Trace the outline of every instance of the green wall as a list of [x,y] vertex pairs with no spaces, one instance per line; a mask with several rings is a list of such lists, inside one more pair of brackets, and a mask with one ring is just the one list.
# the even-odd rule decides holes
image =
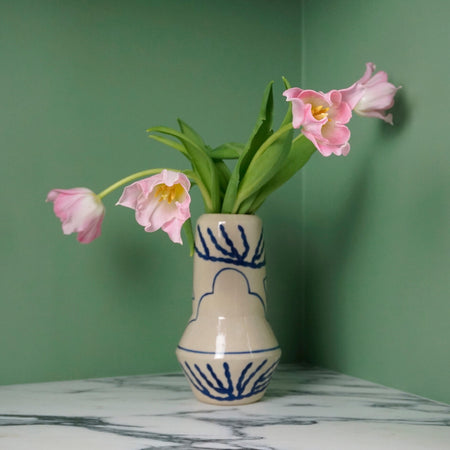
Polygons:
[[[352,149],[347,157],[325,160],[315,157],[305,173],[307,268],[307,353],[310,361],[360,377],[436,399],[450,401],[450,327],[449,262],[450,249],[449,166],[450,160],[447,141],[450,61],[448,57],[448,2],[434,0],[429,2],[380,0],[376,2],[339,1],[305,2],[305,33],[307,37],[305,85],[314,89],[344,88],[363,74],[365,61],[375,61],[378,69],[387,71],[395,85],[402,85],[394,111],[394,128],[378,120],[355,117],[350,124]],[[325,46],[321,39],[310,39],[311,35],[327,37]]]
[[[272,196],[259,212],[265,223],[269,280],[269,318],[283,348],[285,362],[306,360],[436,399],[449,400],[448,317],[449,313],[446,271],[449,262],[448,153],[443,132],[448,123],[448,64],[444,12],[450,9],[444,1],[419,2],[295,1],[143,0],[117,1],[7,0],[0,2],[0,54],[3,60],[0,75],[1,200],[3,208],[0,230],[2,257],[0,311],[0,384],[179,370],[173,352],[191,311],[191,262],[186,248],[172,244],[163,233],[147,234],[137,225],[130,210],[114,207],[117,195],[105,199],[107,210],[102,237],[88,245],[79,245],[73,236],[63,236],[50,204],[43,203],[48,191],[55,187],[87,186],[97,192],[128,173],[156,166],[187,167],[181,155],[148,139],[144,129],[156,124],[175,127],[179,116],[199,131],[210,145],[245,140],[253,127],[264,86],[275,79],[277,119],[285,113],[280,79],[283,74],[294,84],[322,90],[346,87],[361,75],[366,61],[373,61],[403,87],[394,111],[396,126],[357,117],[352,122],[352,149],[348,157],[325,159],[316,154],[305,171]],[[201,198],[193,192],[193,218],[202,212]]]
[[[256,121],[263,92],[269,80],[276,80],[278,118],[287,110],[282,93],[281,75],[298,80],[301,67],[300,17],[301,5],[296,1],[215,1],[133,0],[129,1],[5,0],[0,2],[0,52],[2,63],[0,82],[1,202],[3,209],[0,234],[2,254],[0,313],[0,384],[179,370],[174,352],[191,312],[192,264],[187,248],[172,244],[164,233],[147,234],[135,221],[131,210],[114,206],[119,194],[104,199],[107,208],[102,237],[88,245],[79,245],[74,236],[64,237],[51,205],[44,202],[49,189],[85,186],[98,192],[123,176],[150,167],[189,167],[180,154],[147,138],[146,129],[157,124],[177,127],[176,118],[182,117],[202,134],[210,145],[246,140]],[[300,287],[292,283],[300,269],[300,258],[291,250],[291,267],[284,269],[286,241],[280,242],[278,220],[290,221],[290,196],[281,193],[260,214],[266,221],[271,292],[270,318],[284,348],[284,361],[296,361],[300,356],[302,299],[296,297]],[[297,205],[290,226],[292,243],[299,247],[301,208]],[[202,212],[201,198],[193,189],[193,218]],[[300,176],[290,184],[300,190]]]

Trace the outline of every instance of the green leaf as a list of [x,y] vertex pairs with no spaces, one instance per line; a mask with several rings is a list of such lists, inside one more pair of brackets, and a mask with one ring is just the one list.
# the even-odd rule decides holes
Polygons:
[[247,205],[248,209],[248,213],[255,213],[269,195],[284,184],[300,170],[309,160],[316,150],[314,144],[303,135],[299,135],[293,142],[288,155],[282,167],[272,178],[269,183],[268,183],[261,188],[253,199],[250,206]]
[[252,214],[252,212],[250,212],[250,208],[251,208],[257,196],[258,192],[255,192],[255,193],[246,199],[242,202],[241,203],[237,212],[239,214]]
[[[205,156],[209,159],[207,154],[198,144],[193,141],[182,132],[173,129],[168,127],[160,126],[152,127],[146,130],[150,135],[148,136],[164,143],[172,146],[169,142],[173,141],[157,136],[156,138],[152,133],[158,133],[174,137],[176,138],[183,144],[184,150],[177,148],[180,152],[181,151],[190,161],[193,155],[186,150],[187,144],[194,148],[194,154],[198,154],[201,160]],[[205,155],[202,157],[202,153]]]
[[291,85],[287,79],[283,76],[282,75],[282,79],[285,86],[286,90],[291,88]]
[[263,143],[267,140],[272,133],[273,111],[273,80],[266,88],[264,94],[261,108],[257,124],[254,130],[247,146],[241,156],[241,161],[239,167],[239,169],[241,179],[246,172],[255,154]]
[[190,256],[193,256],[195,247],[194,236],[193,232],[191,219],[189,218],[184,222],[183,227],[182,227],[188,242],[189,248]]
[[202,181],[207,182],[210,177],[209,163],[213,161],[202,148],[198,144],[191,140],[181,132],[167,127],[153,127],[147,130],[150,133],[158,133],[168,135],[176,138],[183,144],[185,151],[181,152],[189,159]]
[[[210,194],[213,212],[220,212],[220,195],[219,180],[216,168],[216,166],[211,158],[209,149],[205,144],[202,137],[191,127],[186,123],[180,119],[177,119],[181,132],[192,142],[185,141],[183,143],[187,151],[191,154],[197,154],[197,150],[192,147],[192,143],[196,144],[198,148],[202,150],[203,155],[207,157],[207,161],[210,177],[208,180],[207,187]],[[196,166],[194,163],[194,169]]]
[[239,182],[239,161],[238,161],[230,177],[226,191],[224,197],[222,204],[222,208],[221,212],[225,214],[231,213],[236,198]]
[[239,158],[241,154],[244,149],[244,145],[237,143],[226,143],[210,151],[210,155],[213,159],[217,160],[230,159],[235,159]]
[[[288,110],[285,116],[281,125],[281,127],[290,123],[292,123],[293,118],[292,115],[292,102],[288,102]],[[289,82],[288,81],[285,77],[283,77],[283,81],[286,89],[288,89],[291,87]]]
[[240,184],[234,206],[232,212],[235,213],[239,210],[241,203],[254,194],[265,184],[268,183],[283,165],[289,153],[292,143],[293,129],[291,124],[287,124],[281,128],[266,140],[262,146],[258,150],[251,162]]
[[227,188],[228,184],[231,174],[230,170],[226,164],[223,161],[214,161],[217,170],[219,181],[220,190],[222,194],[221,196],[223,196]]
[[149,135],[149,138],[153,139],[177,150],[189,158],[184,146],[170,139],[162,137],[163,136],[153,135]]
[[222,210],[223,213],[231,213],[235,204],[240,181],[246,172],[251,161],[260,147],[272,134],[273,106],[273,82],[270,82],[265,90],[261,107],[257,122],[249,139],[244,149],[239,158],[231,175],[227,190],[223,201]]
[[206,150],[206,146],[204,142],[202,137],[191,127],[186,123],[180,119],[177,119],[180,129],[185,136],[189,139],[194,142],[200,147]]

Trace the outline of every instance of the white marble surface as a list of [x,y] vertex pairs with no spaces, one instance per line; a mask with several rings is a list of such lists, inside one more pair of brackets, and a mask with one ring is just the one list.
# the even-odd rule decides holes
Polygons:
[[298,450],[426,450],[450,450],[450,406],[325,370],[309,368],[283,366],[277,370],[264,398],[258,403],[241,406],[215,406],[199,403],[193,396],[183,376],[178,374],[139,376],[7,386],[0,387],[0,450],[97,450],[197,449]]

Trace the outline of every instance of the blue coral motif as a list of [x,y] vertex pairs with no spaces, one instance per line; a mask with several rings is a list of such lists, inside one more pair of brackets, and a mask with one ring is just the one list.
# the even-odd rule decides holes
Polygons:
[[243,251],[239,251],[236,247],[235,242],[231,239],[226,231],[225,227],[222,223],[219,227],[221,234],[225,241],[227,247],[220,245],[216,237],[209,226],[206,230],[209,239],[208,243],[199,225],[197,231],[201,244],[201,248],[195,247],[195,251],[198,256],[203,259],[209,261],[226,263],[234,265],[255,268],[260,268],[265,266],[265,257],[263,235],[262,230],[256,248],[250,256],[250,248],[244,228],[240,225],[237,227],[240,233],[241,241],[243,247]]
[[240,373],[237,379],[233,380],[230,371],[230,367],[227,362],[223,362],[223,374],[217,374],[210,364],[206,364],[206,368],[201,368],[197,363],[192,366],[185,361],[183,368],[185,374],[194,388],[204,395],[212,399],[220,401],[235,401],[251,397],[264,391],[267,387],[274,371],[278,365],[279,359],[267,368],[268,359],[264,359],[255,369],[253,362],[249,362]]

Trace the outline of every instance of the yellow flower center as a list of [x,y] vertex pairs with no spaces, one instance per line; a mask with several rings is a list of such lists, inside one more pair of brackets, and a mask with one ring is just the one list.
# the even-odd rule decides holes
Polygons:
[[311,104],[311,112],[313,116],[316,120],[321,120],[329,115],[328,114],[329,107],[324,107],[323,105],[313,106]]
[[175,200],[179,200],[184,192],[184,188],[179,184],[175,184],[172,186],[168,186],[164,184],[161,184],[155,187],[155,197],[159,197],[159,201],[166,201],[170,204]]

